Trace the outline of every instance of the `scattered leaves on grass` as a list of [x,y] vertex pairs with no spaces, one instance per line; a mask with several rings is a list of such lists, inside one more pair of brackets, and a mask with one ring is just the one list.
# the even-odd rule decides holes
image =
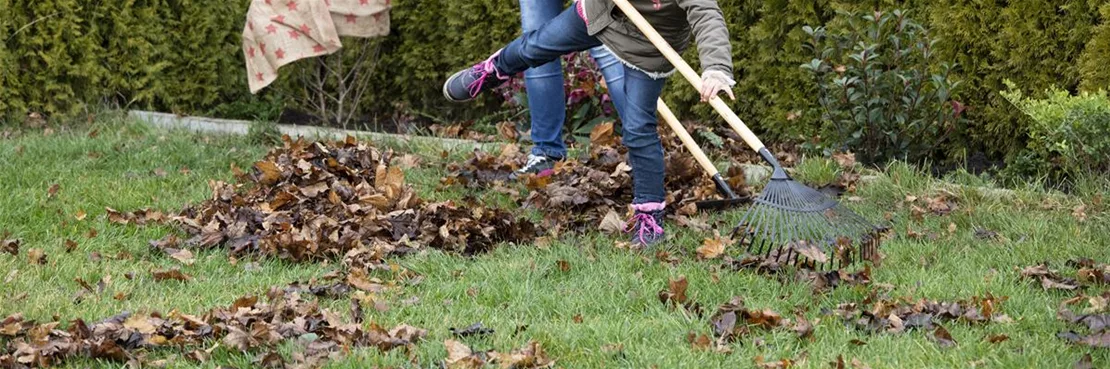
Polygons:
[[1077,273],[1079,281],[1089,284],[1097,284],[1110,285],[1110,265],[1097,262],[1088,258],[1083,258],[1075,260],[1067,261],[1067,265],[1078,269]]
[[47,193],[47,197],[48,199],[56,197],[61,188],[60,184],[55,183],[51,185],[48,189]]
[[559,260],[555,262],[559,270],[563,272],[568,272],[571,268],[570,263],[565,260]]
[[1061,277],[1056,270],[1049,269],[1047,263],[1043,263],[1038,265],[1027,267],[1020,269],[1022,278],[1035,280],[1039,281],[1041,286],[1045,290],[1057,289],[1066,290],[1074,290],[1080,287],[1074,279]]
[[87,216],[87,213],[83,210],[79,210],[75,213],[74,218],[79,221],[83,221]]
[[944,346],[954,343],[938,323],[945,321],[956,321],[974,324],[985,324],[993,322],[1004,323],[1013,321],[1006,315],[1001,313],[1001,305],[1008,297],[997,297],[988,293],[985,297],[975,296],[970,299],[951,302],[942,302],[922,299],[916,300],[905,298],[891,300],[872,295],[860,303],[842,303],[832,313],[841,318],[844,322],[861,330],[872,333],[900,333],[915,329],[932,330],[935,341]]
[[718,346],[725,346],[729,343],[734,342],[747,335],[752,328],[772,329],[785,326],[787,322],[778,313],[768,309],[761,310],[747,309],[744,305],[743,299],[735,295],[729,302],[721,305],[710,319],[710,323]]
[[513,350],[509,353],[500,353],[496,351],[480,352],[475,352],[467,345],[458,341],[447,339],[444,343],[447,353],[447,357],[445,361],[446,367],[450,369],[474,369],[481,368],[488,364],[498,364],[503,368],[531,369],[540,368],[550,368],[556,363],[549,359],[538,342],[532,341],[521,348]]
[[[1091,296],[1079,295],[1064,301],[1057,312],[1057,318],[1072,325],[1085,328],[1086,335],[1079,333],[1074,330],[1060,332],[1057,336],[1070,342],[1095,347],[1110,348],[1110,314],[1106,313],[1107,309],[1106,302],[1110,297],[1110,292],[1105,292],[1099,296]],[[1088,301],[1090,307],[1084,310],[1083,314],[1075,314],[1068,306],[1084,300]]]

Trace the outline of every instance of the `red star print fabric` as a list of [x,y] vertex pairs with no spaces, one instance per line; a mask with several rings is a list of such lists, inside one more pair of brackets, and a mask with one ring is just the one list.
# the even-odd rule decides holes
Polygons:
[[279,68],[297,60],[333,53],[343,48],[339,36],[347,36],[365,38],[386,36],[389,31],[389,12],[392,0],[252,0],[242,36],[242,44],[251,94],[256,93],[276,80]]

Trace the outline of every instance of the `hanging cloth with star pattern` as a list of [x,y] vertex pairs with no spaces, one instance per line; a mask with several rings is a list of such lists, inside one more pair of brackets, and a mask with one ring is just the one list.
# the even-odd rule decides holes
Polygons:
[[247,20],[242,36],[242,46],[245,58],[250,90],[253,95],[270,84],[277,78],[277,72],[280,67],[301,59],[330,54],[343,48],[339,36],[347,36],[365,38],[386,36],[389,32],[389,18],[390,0],[253,0],[247,14]]

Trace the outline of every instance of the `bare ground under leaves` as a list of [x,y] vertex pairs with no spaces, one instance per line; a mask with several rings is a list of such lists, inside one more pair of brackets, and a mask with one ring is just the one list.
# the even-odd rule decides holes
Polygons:
[[[356,349],[325,364],[334,367],[435,367],[442,362],[457,366],[480,360],[497,363],[541,350],[530,359],[538,366],[575,367],[901,367],[1035,367],[1106,366],[1110,355],[1097,341],[1105,335],[1106,285],[1101,282],[1110,230],[1100,196],[1073,197],[1028,190],[1000,196],[935,181],[897,164],[873,181],[858,184],[841,199],[872,219],[890,219],[896,235],[882,247],[887,257],[864,277],[847,273],[819,278],[788,270],[775,273],[737,266],[738,250],[714,251],[713,232],[667,224],[676,231],[661,254],[646,254],[615,247],[617,238],[596,232],[545,239],[529,245],[505,246],[470,258],[432,249],[388,260],[387,269],[365,278],[405,284],[375,293],[358,289],[306,296],[350,323],[361,311],[363,328],[409,325],[427,330],[426,337],[405,350]],[[156,131],[135,124],[106,120],[80,131],[26,132],[3,139],[0,152],[0,214],[0,317],[15,314],[40,322],[102,321],[124,311],[144,317],[174,311],[198,315],[294,282],[319,285],[343,269],[343,258],[308,263],[247,256],[229,257],[226,249],[157,250],[148,243],[177,231],[172,226],[113,223],[108,207],[125,213],[147,207],[168,215],[212,196],[208,179],[232,181],[231,164],[249,169],[267,150],[235,139]],[[397,152],[420,164],[404,171],[420,198],[436,201],[460,200],[478,190],[491,205],[508,206],[516,201],[503,192],[443,187],[439,149],[398,145]],[[292,358],[300,349],[295,341],[276,344],[275,349],[242,353],[226,344],[213,349],[205,365],[248,367]],[[817,185],[838,181],[841,165],[826,160],[801,160],[796,176]],[[198,365],[186,355],[213,347],[215,341],[189,349],[148,349],[142,354],[180,366]],[[708,217],[706,223],[725,233],[740,216],[735,212]],[[124,365],[80,359],[64,363],[72,367]],[[683,302],[665,300],[681,278]],[[956,315],[927,324],[920,313]],[[483,323],[477,334],[456,334],[478,322]],[[451,161],[463,161],[465,153],[448,153]],[[976,182],[980,180],[954,176],[952,182]]]

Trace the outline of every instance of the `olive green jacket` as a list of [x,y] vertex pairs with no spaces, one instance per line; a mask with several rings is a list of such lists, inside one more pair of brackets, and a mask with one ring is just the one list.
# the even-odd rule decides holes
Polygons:
[[[688,47],[692,35],[697,44],[702,72],[719,71],[733,77],[731,46],[725,20],[716,0],[628,0],[675,50],[680,53]],[[586,20],[588,33],[596,37],[627,65],[645,72],[655,78],[667,76],[674,72],[674,68],[650,41],[638,29],[611,0],[579,0]]]

